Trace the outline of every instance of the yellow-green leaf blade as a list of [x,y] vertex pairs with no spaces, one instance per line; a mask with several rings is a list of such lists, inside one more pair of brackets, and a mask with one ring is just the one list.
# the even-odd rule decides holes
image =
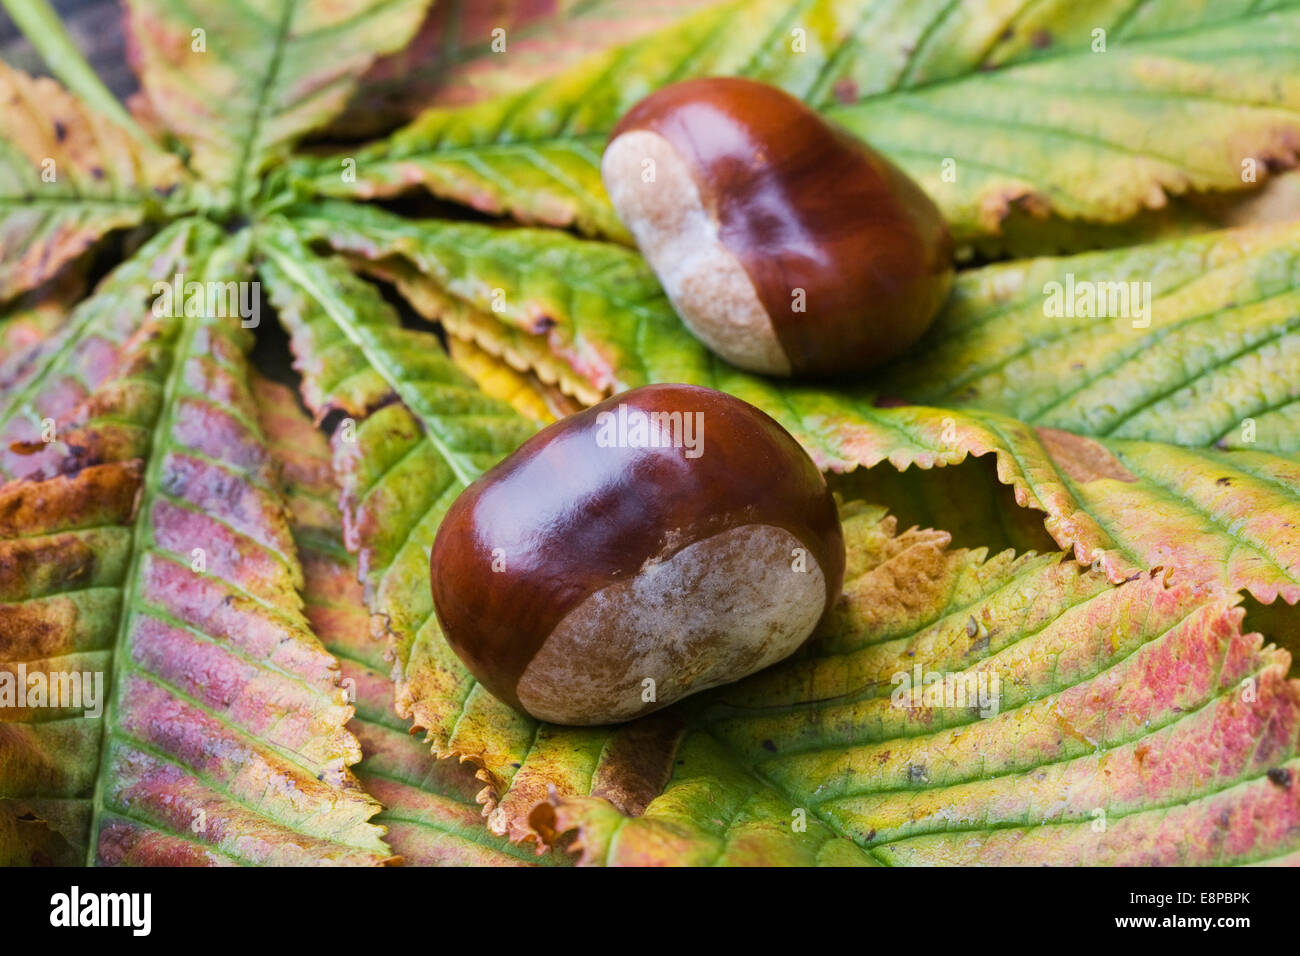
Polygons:
[[387,844],[409,865],[512,865],[564,862],[557,854],[538,856],[531,848],[519,847],[489,833],[476,795],[484,784],[476,778],[474,764],[432,757],[428,746],[410,734],[408,722],[396,716],[383,639],[373,634],[354,559],[344,548],[339,528],[341,521],[329,446],[286,387],[258,379],[254,384],[260,418],[281,472],[304,573],[303,595],[307,617],[326,648],[339,659],[345,687],[355,699],[356,715],[348,726],[360,741],[364,758],[354,769],[365,789],[385,806],[373,821],[387,827]]
[[33,78],[0,62],[0,200],[0,304],[44,282],[111,231],[136,225],[160,214],[170,195],[187,181],[178,158],[142,144],[110,119],[98,114],[49,78]]
[[541,5],[515,0],[444,0],[434,4],[414,40],[404,49],[379,60],[364,75],[348,109],[331,124],[331,130],[350,140],[385,132],[434,106],[461,106],[528,87],[598,52],[656,30],[718,0],[639,0],[633,5],[620,0],[580,0]]
[[[356,177],[342,177],[338,160],[304,160],[298,171],[324,195],[384,196],[417,186],[485,211],[628,241],[601,187],[598,165],[605,138],[625,109],[657,87],[691,76],[738,74],[781,85],[864,137],[910,172],[938,202],[959,240],[973,242],[999,234],[1010,217],[1062,245],[1080,241],[1073,225],[1114,226],[1189,190],[1241,190],[1246,160],[1257,176],[1271,165],[1294,165],[1300,96],[1289,51],[1300,32],[1300,10],[1293,4],[1199,9],[1159,1],[1132,15],[1128,5],[1097,3],[1086,17],[1067,4],[901,3],[755,0],[707,10],[661,33],[635,41],[526,91],[459,110],[433,109],[384,142],[357,154]],[[1097,52],[1091,31],[1116,29]],[[1201,136],[1206,127],[1223,131],[1211,140]]]
[[436,756],[465,756],[483,768],[495,788],[521,748],[525,751],[535,725],[481,689],[446,645],[438,627],[428,583],[429,551],[441,517],[467,483],[517,446],[537,426],[504,403],[487,397],[452,363],[433,334],[402,328],[396,314],[373,287],[352,275],[342,260],[317,258],[287,222],[266,223],[259,234],[264,280],[290,334],[307,404],[319,418],[340,412],[347,417],[335,437],[335,466],[342,489],[345,542],[357,558],[368,608],[383,620],[392,653],[397,712],[425,732]]
[[[1054,555],[985,558],[982,552],[946,552],[929,542],[881,547],[893,534],[875,513],[845,520],[851,561],[843,602],[807,651],[733,687],[716,689],[689,710],[688,721],[807,816],[886,863],[1189,865],[1259,863],[1295,854],[1300,684],[1286,679],[1289,656],[1241,630],[1242,610],[1224,593],[1144,576],[1117,586]],[[556,827],[574,827],[580,847],[607,851],[605,863],[670,864],[712,852],[717,807],[680,795],[692,772],[680,771],[640,817],[618,814],[608,804],[581,796],[555,800]],[[707,766],[703,777],[722,778],[725,768]]]
[[882,393],[930,405],[989,410],[1033,423],[1095,436],[1163,441],[1186,446],[1242,448],[1294,456],[1300,452],[1300,297],[1300,227],[1287,222],[1062,259],[1025,260],[965,273],[958,277],[952,298],[924,340],[879,378]]
[[[1046,527],[1058,544],[1089,564],[1097,560],[1118,580],[1137,570],[1169,565],[1172,555],[1191,576],[1248,590],[1262,601],[1300,601],[1300,492],[1293,480],[1295,433],[1284,427],[1270,430],[1260,445],[1286,454],[1179,447],[1173,443],[1190,433],[1178,415],[1153,422],[1160,445],[1089,436],[1034,424],[981,408],[914,406],[883,399],[869,386],[825,389],[744,374],[715,358],[685,330],[641,257],[619,246],[533,229],[503,230],[463,223],[412,223],[379,211],[328,205],[297,210],[300,227],[357,256],[405,258],[446,295],[489,320],[534,337],[588,386],[607,393],[661,380],[719,387],[766,410],[798,438],[823,468],[840,471],[888,462],[900,469],[959,463],[968,456],[996,455],[999,479],[1014,487],[1018,502],[1047,513]],[[1197,273],[1208,249],[1237,249],[1238,266],[1250,279],[1228,284],[1230,290],[1284,289],[1297,243],[1293,229],[1260,227],[1259,231],[1169,242],[1122,253],[1107,253],[967,272],[959,278],[954,308],[960,312],[966,299],[988,300],[986,287],[1009,269],[1029,268],[1037,278],[1062,275],[1104,256],[1135,256],[1137,264],[1182,256],[1187,271]],[[1132,330],[1130,319],[1108,320],[1119,355],[1140,339],[1143,365],[1161,369],[1149,385],[1135,388],[1126,380],[1128,400],[1135,409],[1173,373],[1185,375],[1196,404],[1232,403],[1236,384],[1198,371],[1194,354],[1167,331],[1184,319],[1166,316],[1147,330]],[[1270,325],[1272,312],[1260,315],[1259,356],[1281,346],[1284,356],[1295,356],[1300,330]],[[1296,384],[1284,357],[1255,388],[1293,397]],[[1077,349],[1064,349],[1050,387],[1067,388]],[[1155,467],[1138,456],[1150,459],[1163,447],[1182,464],[1177,468]],[[989,327],[1021,349],[1014,332],[1004,333],[993,308]],[[1243,476],[1262,467],[1276,475],[1268,480]],[[1031,286],[1024,286],[1025,310],[1033,310]],[[1105,366],[1106,352],[1085,359]],[[1195,317],[1205,310],[1192,304],[1184,308]]]
[[242,209],[258,191],[260,174],[287,153],[301,136],[325,124],[344,108],[358,78],[377,56],[402,48],[418,27],[429,0],[263,0],[234,4],[201,4],[188,0],[129,0],[127,28],[132,44],[132,59],[151,109],[192,152],[192,167],[209,185],[225,194]]

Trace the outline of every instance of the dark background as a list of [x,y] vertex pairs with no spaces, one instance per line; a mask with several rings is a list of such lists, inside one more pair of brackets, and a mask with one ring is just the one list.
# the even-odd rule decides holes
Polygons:
[[[117,0],[53,0],[52,5],[61,16],[74,41],[86,56],[110,90],[123,99],[137,88],[134,76],[126,62],[125,44],[122,26],[122,10]],[[0,6],[0,58],[28,73],[48,74],[40,58],[23,38],[5,10]]]

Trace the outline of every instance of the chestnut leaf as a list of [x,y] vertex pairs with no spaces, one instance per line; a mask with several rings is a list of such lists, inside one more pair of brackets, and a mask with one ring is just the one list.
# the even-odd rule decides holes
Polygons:
[[[1044,251],[1203,228],[1198,209],[1151,210],[1186,192],[1238,191],[1296,159],[1295,4],[1040,3],[733,0],[675,19],[691,0],[636,7],[619,47],[569,69],[570,55],[609,47],[600,0],[533,20],[533,9],[406,0],[254,0],[236,5],[127,0],[130,49],[142,86],[135,126],[55,30],[32,37],[69,89],[0,69],[0,351],[0,675],[74,667],[108,677],[104,717],[30,707],[0,724],[0,859],[7,862],[376,863],[391,859],[380,824],[410,862],[528,862],[527,840],[567,846],[592,863],[1295,862],[1297,697],[1286,654],[1243,632],[1241,591],[1266,605],[1256,619],[1285,632],[1300,598],[1300,468],[1294,226],[1268,227],[969,272],[925,345],[868,384],[812,388],[745,376],[716,360],[685,332],[643,261],[626,246],[542,230],[411,219],[343,203],[291,206],[305,192],[368,200],[418,187],[475,208],[627,242],[598,181],[599,151],[620,113],[651,89],[691,75],[740,74],[779,84],[874,143],[926,185],[968,245]],[[845,492],[851,580],[844,600],[812,646],[776,668],[619,728],[560,728],[522,717],[478,686],[440,636],[428,589],[428,548],[454,496],[548,419],[623,388],[660,380],[714,385],[766,409],[794,433]],[[292,155],[304,136],[341,127],[396,77],[398,113],[426,91],[400,52],[424,24],[429,41],[460,14],[505,18],[515,58],[491,79],[517,92],[483,102],[472,58],[486,22],[467,20],[452,84],[437,87],[432,109],[383,142],[339,156]],[[250,334],[234,319],[150,310],[159,279],[248,280],[256,267],[289,334],[308,408],[333,434],[331,450],[281,390],[249,379]],[[1153,283],[1149,325],[1047,316],[1040,291],[1066,278]],[[924,671],[1003,680],[996,711],[891,700],[897,674]],[[86,251],[128,228],[123,247],[146,243],[81,300]],[[584,35],[540,64],[525,25],[567,21]],[[946,532],[898,529],[880,503],[913,520],[1022,555],[950,548]],[[387,283],[454,342],[415,326],[369,278]],[[44,0],[2,0],[33,24],[53,18]],[[997,476],[953,500],[944,490],[986,472]]]
[[[510,744],[508,707],[472,691],[455,732],[459,748],[478,735],[512,748],[517,766],[489,798],[493,826],[518,839],[530,832],[566,846],[590,865],[1000,862],[1160,864],[1285,861],[1294,855],[1296,740],[1300,727],[1300,686],[1285,679],[1289,657],[1241,630],[1238,600],[1218,589],[1144,575],[1118,587],[1056,554],[985,557],[985,551],[948,550],[946,533],[912,530],[901,534],[880,509],[850,503],[844,515],[849,567],[844,598],[808,650],[764,673],[631,724],[613,728],[565,728],[534,724]],[[970,677],[996,693],[984,706],[895,700],[899,673],[911,678],[918,666],[923,674]],[[1211,770],[1199,758],[1210,749],[1223,756]],[[486,764],[509,754],[484,752],[477,759]],[[439,836],[433,858],[449,851]]]
[[[962,276],[945,310],[909,356],[883,371],[876,386],[879,391],[929,405],[992,411],[1034,423],[1098,437],[1168,442],[1176,445],[1264,451],[1294,458],[1300,451],[1300,229],[1294,222],[1206,234],[1188,239],[1058,259],[1043,258],[987,267]],[[1060,287],[1063,300],[1067,283],[1087,294],[1103,287],[1129,295],[1131,316],[1100,318],[1050,308],[1050,289]],[[1248,419],[1255,427],[1242,433]]]
[[[453,729],[472,736],[479,730],[526,740],[532,724],[479,687],[443,640],[433,609],[428,581],[429,551],[442,516],[466,485],[529,436],[537,427],[504,402],[486,396],[450,361],[434,333],[402,328],[399,317],[374,286],[352,275],[344,260],[315,256],[288,221],[270,221],[259,233],[263,278],[290,336],[305,401],[318,419],[343,417],[333,435],[335,466],[341,487],[345,543],[357,558],[367,605],[383,621],[394,660],[397,712],[427,732],[436,756],[483,752],[478,743],[463,747],[451,740]],[[492,715],[482,724],[464,716],[479,705]]]
[[[434,107],[387,139],[358,152],[355,182],[338,177],[338,158],[303,159],[294,168],[304,187],[335,198],[391,196],[416,186],[487,212],[629,242],[604,193],[598,166],[608,133],[630,105],[660,86],[690,77],[739,74],[780,86],[871,143],[919,182],[939,205],[960,243],[1032,251],[1113,244],[1159,228],[1195,228],[1202,215],[1181,209],[1152,213],[1186,191],[1241,191],[1277,165],[1295,165],[1297,127],[1292,48],[1300,30],[1300,10],[1292,2],[1238,11],[1222,4],[1191,11],[1174,0],[1146,2],[1136,12],[1121,5],[1053,3],[1011,6],[995,2],[902,5],[824,0],[744,0],[714,7],[585,62],[525,91],[461,108]],[[1243,176],[1247,159],[1256,175]],[[1207,140],[1205,128],[1223,131]]]
[[[331,863],[373,865],[391,856],[371,818],[379,809],[347,768],[361,756],[357,741],[345,727],[352,711],[341,689],[337,664],[311,632],[296,591],[303,578],[249,389],[245,354],[252,336],[236,322],[151,308],[151,275],[179,273],[222,285],[245,277],[247,244],[200,220],[183,220],[158,234],[86,299],[55,334],[54,347],[33,346],[26,372],[0,391],[0,422],[22,422],[41,415],[55,423],[50,439],[10,448],[35,452],[21,479],[0,483],[0,692],[8,694],[0,741],[0,824],[5,854],[68,863],[75,857],[102,864]],[[53,687],[72,688],[74,672],[84,691],[53,701]],[[25,672],[26,706],[14,696]],[[47,839],[29,839],[37,822]]]
[[[77,446],[115,434],[133,442],[143,436],[143,429],[134,435],[119,427],[91,436],[61,426],[60,420],[77,413],[79,407],[107,389],[120,388],[114,380],[130,380],[130,364],[163,350],[143,340],[143,350],[131,342],[147,319],[149,295],[157,276],[187,261],[195,232],[211,240],[212,232],[207,224],[187,220],[160,233],[102,281],[90,297],[69,303],[60,297],[39,299],[35,306],[15,312],[4,326],[17,350],[0,361],[0,480],[11,480],[56,471]],[[20,328],[34,323],[47,328],[47,334],[29,338]]]
[[134,226],[158,216],[181,200],[188,178],[178,158],[133,137],[110,118],[98,114],[50,78],[33,78],[0,62],[0,163],[0,304],[43,283],[113,230]]
[[[355,446],[335,458],[346,488],[344,504],[350,544],[379,586],[369,590],[369,606],[386,621],[398,660],[399,712],[410,715],[439,755],[459,755],[479,765],[490,828],[518,840],[564,841],[572,831],[588,863],[705,860],[816,860],[833,834],[887,862],[938,860],[953,847],[939,814],[922,826],[888,828],[911,790],[863,811],[856,790],[844,790],[845,807],[819,797],[836,791],[836,767],[851,776],[856,746],[900,747],[885,731],[917,743],[890,704],[891,677],[914,663],[949,673],[998,654],[1008,708],[1058,727],[1045,699],[1081,706],[1051,763],[1069,758],[1075,774],[1094,773],[1097,756],[1113,746],[1140,763],[1166,739],[1092,734],[1100,716],[1083,705],[1112,682],[1138,687],[1135,723],[1164,727],[1191,702],[1142,712],[1150,693],[1186,690],[1214,708],[1159,754],[1175,767],[1206,746],[1197,734],[1250,735],[1230,767],[1232,796],[1218,799],[1215,785],[1186,774],[1145,792],[1075,808],[1032,852],[1047,862],[1148,862],[1146,834],[1172,809],[1205,840],[1166,844],[1164,862],[1246,861],[1293,851],[1277,831],[1222,850],[1210,824],[1221,819],[1248,820],[1260,805],[1283,820],[1296,806],[1271,780],[1286,777],[1296,730],[1287,655],[1242,634],[1236,588],[1255,585],[1266,601],[1287,587],[1288,538],[1276,533],[1265,561],[1253,562],[1233,537],[1191,533],[1215,502],[1196,500],[1197,462],[1236,468],[1243,488],[1287,502],[1284,456],[1120,440],[1107,442],[1015,422],[992,413],[951,411],[968,441],[978,425],[991,440],[962,451],[994,451],[1061,477],[1108,465],[1091,448],[1118,449],[1128,462],[1169,460],[1158,480],[1190,491],[1169,520],[1183,527],[1148,530],[1166,511],[1122,495],[1168,496],[1152,476],[1132,482],[1102,475],[1072,482],[1090,493],[1072,507],[1092,506],[1108,525],[1085,513],[1074,520],[1085,530],[1131,529],[1137,543],[1110,558],[1131,580],[1119,587],[1055,554],[983,560],[983,552],[945,551],[946,534],[912,531],[899,536],[878,510],[848,514],[858,576],[842,618],[821,635],[826,663],[798,657],[748,681],[619,728],[559,728],[523,719],[472,683],[428,620],[406,621],[403,606],[424,602],[424,549],[394,548],[391,524],[429,541],[436,524],[401,472],[423,446],[422,429],[447,429],[457,416],[453,399],[445,409],[384,404],[359,425]],[[701,369],[716,377],[702,379],[764,406],[827,457],[857,453],[804,409],[852,409],[859,432],[883,442],[912,414],[923,427],[900,430],[927,454],[943,449],[920,445],[937,410],[894,406],[746,377],[710,360],[681,327],[634,253],[548,232],[409,222],[379,211],[315,206],[291,210],[293,227],[393,271],[398,256],[441,293],[417,298],[422,305],[449,302],[551,344],[559,356],[581,356],[620,387],[636,374],[678,381]],[[938,807],[962,796],[973,819],[987,823],[989,810],[962,790],[982,780],[978,765],[944,772],[920,760],[899,770]],[[296,288],[344,288],[348,304],[305,305],[309,326],[384,314],[378,295],[333,264],[331,282],[296,283]],[[331,380],[343,396],[368,366],[362,359],[332,369],[327,338],[299,353],[309,395]],[[984,791],[1022,791],[1037,767],[1018,765],[1014,718],[996,719],[987,751],[1007,751],[1008,771]],[[1135,558],[1180,546],[1173,583],[1143,571]],[[1028,829],[1033,810],[1013,807],[990,838],[990,858],[1005,861],[1002,829]],[[914,718],[951,736],[966,718],[927,711]],[[1054,675],[1041,664],[1077,646],[1078,670]],[[1269,693],[1238,701],[1238,683],[1253,677]],[[829,735],[808,755],[798,735],[819,727]],[[319,267],[305,247],[286,244],[282,257]],[[1241,667],[1218,684],[1214,666],[1225,657]],[[1092,829],[1122,815],[1123,838]],[[1279,520],[1272,501],[1254,510],[1265,525]],[[1185,662],[1197,675],[1170,677],[1168,661]],[[1167,627],[1138,613],[1148,607],[1168,615]],[[503,311],[490,309],[493,289],[505,289]],[[892,793],[895,783],[866,780],[862,786]],[[1081,790],[1076,778],[1061,777],[1062,793]],[[946,605],[918,608],[918,592]],[[770,709],[772,731],[754,735]],[[1247,468],[1257,470],[1257,490],[1246,484]],[[716,808],[729,805],[736,815],[719,819]],[[938,645],[933,623],[946,619]],[[1020,445],[993,444],[1011,434]]]
[[326,124],[345,107],[358,79],[377,57],[403,48],[419,27],[430,0],[351,0],[341,3],[264,0],[234,4],[203,4],[201,11],[186,0],[125,0],[131,56],[149,110],[190,152],[192,166],[219,204],[245,208],[261,188],[261,174],[288,153],[302,135]]
[[664,789],[635,816],[583,788],[558,793],[532,817],[552,838],[568,836],[586,863],[640,865],[689,862],[805,862],[771,841],[756,861],[747,844],[759,813],[753,802],[728,799],[730,765],[743,766],[803,814],[760,821],[769,831],[819,823],[887,864],[1020,864],[1192,865],[1294,862],[1300,852],[1296,823],[1300,682],[1285,679],[1291,657],[1241,629],[1242,609],[1223,591],[1145,575],[1119,586],[1058,556],[950,550],[923,536],[905,545],[892,535],[893,520],[869,509],[845,515],[851,561],[844,599],[810,646],[798,655],[739,684],[708,692],[685,708],[687,729]]
[[542,424],[549,424],[580,409],[580,405],[556,388],[547,386],[534,374],[514,368],[501,357],[481,347],[471,339],[449,336],[446,342],[448,353],[453,363],[468,375],[485,394],[506,402],[523,416]]
[[[509,328],[498,338],[501,352],[527,363],[531,351],[510,348],[522,333],[545,345],[587,389],[609,393],[660,380],[713,386],[759,406],[784,425],[825,469],[841,472],[888,462],[899,469],[957,464],[970,456],[995,455],[999,480],[1013,487],[1018,503],[1046,513],[1046,528],[1056,543],[1120,581],[1139,570],[1175,566],[1194,578],[1248,591],[1261,602],[1300,600],[1300,448],[1296,447],[1300,332],[1286,311],[1300,234],[1294,226],[1262,226],[1105,253],[998,266],[959,274],[949,311],[938,319],[940,346],[929,340],[882,377],[883,396],[875,383],[825,387],[786,383],[743,373],[714,358],[681,324],[644,261],[623,247],[536,229],[503,230],[465,223],[413,222],[376,210],[329,204],[295,210],[298,227],[356,256],[403,259],[443,294],[413,299],[440,319],[439,301],[456,300],[453,316],[476,311],[479,341],[489,336],[492,321]],[[1149,328],[1134,329],[1129,318],[1056,323],[1034,315],[1034,293],[1052,278],[1136,275],[1160,262]],[[991,368],[1022,355],[1034,373],[999,380],[999,389],[944,408],[905,404],[909,391],[929,391],[969,369]],[[1105,414],[1138,430],[1133,438],[1087,433],[1100,409],[1084,406],[1087,417],[1014,419],[1004,411],[1045,405],[1044,394],[1080,386],[1108,399]],[[1235,415],[1253,415],[1252,444],[1223,433],[1236,450],[1213,447]],[[1028,348],[1013,332],[1021,326],[1042,348]],[[1209,317],[1223,316],[1232,335],[1219,335]],[[1142,414],[1153,398],[1163,403],[1160,416]]]
[[538,4],[513,0],[442,0],[433,4],[415,37],[402,51],[380,58],[361,78],[347,109],[332,122],[324,134],[346,139],[381,135],[432,106],[460,106],[524,89],[594,54],[664,27],[717,0],[642,0],[632,5],[623,0],[588,0],[579,4]]
[[22,296],[11,307],[0,314],[0,389],[4,389],[25,373],[23,367],[33,347],[46,340],[64,323],[72,306],[85,290],[79,276],[70,273],[66,283]]
[[328,441],[300,408],[292,389],[254,376],[253,393],[270,452],[278,464],[293,534],[305,575],[302,593],[307,619],[326,648],[339,659],[343,684],[357,711],[347,727],[361,743],[363,759],[353,768],[363,787],[385,807],[372,821],[387,828],[386,843],[408,865],[511,865],[564,863],[559,855],[538,856],[530,850],[486,833],[476,794],[481,787],[472,765],[452,759],[434,760],[427,746],[409,733],[409,725],[393,711],[393,687],[384,658],[385,644],[371,634],[370,618],[356,574],[356,560],[343,546],[337,488]]

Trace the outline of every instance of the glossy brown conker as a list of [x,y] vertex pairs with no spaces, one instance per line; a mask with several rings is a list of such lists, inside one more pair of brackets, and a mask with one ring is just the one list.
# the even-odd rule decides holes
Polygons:
[[601,724],[631,719],[695,692],[744,677],[787,656],[803,644],[840,592],[844,568],[844,546],[836,505],[822,475],[799,444],[769,415],[725,393],[694,386],[664,384],[633,389],[549,426],[468,487],[446,513],[431,552],[431,580],[437,617],[449,644],[473,675],[494,695],[537,718],[564,724]]
[[630,109],[614,129],[602,160],[602,178],[617,213],[633,235],[683,321],[706,346],[737,367],[764,374],[823,376],[857,372],[899,355],[924,333],[948,294],[953,276],[951,239],[942,215],[924,191],[890,161],[779,88],[746,79],[717,77],[686,81],[657,90]]

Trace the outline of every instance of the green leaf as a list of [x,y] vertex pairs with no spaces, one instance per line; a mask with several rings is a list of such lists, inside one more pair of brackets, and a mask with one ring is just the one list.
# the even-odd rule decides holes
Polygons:
[[385,806],[373,821],[387,828],[387,842],[394,852],[410,865],[512,865],[565,862],[555,854],[541,856],[487,833],[475,795],[482,787],[471,764],[432,758],[428,747],[410,735],[407,722],[397,717],[393,709],[393,689],[384,660],[385,644],[371,634],[370,619],[356,575],[356,560],[345,550],[339,530],[341,521],[329,445],[300,408],[292,389],[258,378],[253,383],[260,419],[281,473],[294,536],[303,565],[305,613],[315,633],[340,662],[343,683],[354,697],[357,714],[348,726],[361,743],[364,758],[354,769],[362,785]]
[[528,87],[595,53],[661,28],[716,0],[640,0],[635,5],[618,0],[562,0],[544,5],[517,0],[444,0],[434,4],[415,38],[405,49],[380,59],[364,75],[348,109],[331,124],[330,133],[349,141],[381,134],[432,106],[461,106]]
[[142,144],[112,120],[96,113],[49,78],[34,78],[0,64],[0,156],[0,303],[40,285],[111,231],[135,225],[162,214],[169,195],[186,181],[177,158]]
[[379,260],[367,258],[363,253],[345,257],[354,270],[391,285],[422,315],[436,317],[450,338],[472,344],[517,370],[532,372],[541,384],[583,404],[593,404],[604,397],[602,391],[572,371],[569,362],[555,354],[546,338],[516,327],[504,325],[494,316],[485,313],[446,292],[405,259],[392,257]]
[[[933,195],[962,243],[997,235],[1008,221],[1058,245],[1098,241],[1103,234],[1086,227],[1119,224],[1188,190],[1241,190],[1245,159],[1261,169],[1295,163],[1297,125],[1290,50],[1300,32],[1300,9],[1294,3],[1214,5],[1192,13],[1172,0],[1132,5],[1051,3],[1011,6],[991,0],[973,4],[758,0],[712,8],[661,33],[632,42],[518,94],[461,109],[432,109],[384,142],[358,153],[356,182],[339,177],[338,160],[304,160],[297,169],[320,194],[383,197],[420,185],[435,194],[490,212],[628,241],[601,187],[598,166],[606,135],[625,110],[654,88],[691,76],[738,74],[774,83],[800,96],[889,155]],[[1107,31],[1104,52],[1095,51],[1094,29]]]
[[[347,768],[360,757],[336,663],[310,631],[296,589],[303,579],[248,385],[245,353],[252,341],[237,317],[185,316],[149,307],[152,285],[130,281],[139,275],[183,273],[191,281],[228,283],[244,279],[242,242],[224,242],[221,229],[201,221],[185,221],[164,232],[105,284],[105,303],[92,296],[82,307],[89,314],[126,308],[132,298],[139,326],[103,364],[111,374],[60,420],[60,443],[49,468],[0,486],[0,686],[15,691],[22,672],[70,687],[73,673],[103,692],[96,703],[84,697],[7,702],[0,725],[0,798],[4,818],[44,820],[93,862],[109,864],[378,863],[390,856],[370,818],[378,809]],[[24,403],[40,405],[41,383],[62,387],[42,377],[21,388]],[[74,333],[58,351],[66,360],[81,344]],[[78,334],[94,338],[98,327],[86,321]]]
[[984,557],[983,551],[944,551],[942,540],[893,538],[892,521],[869,509],[845,515],[850,564],[844,599],[807,651],[739,684],[709,692],[685,709],[688,733],[680,748],[668,747],[673,775],[642,813],[579,786],[558,787],[548,810],[533,815],[554,834],[573,833],[587,863],[646,865],[709,861],[718,854],[719,833],[739,803],[715,798],[738,764],[813,820],[887,864],[1020,864],[1193,865],[1294,862],[1300,852],[1296,790],[1300,684],[1285,678],[1290,656],[1241,631],[1242,610],[1224,593],[1145,575],[1117,587],[1054,554]]
[[151,111],[192,151],[192,167],[223,200],[243,209],[259,191],[261,174],[286,155],[300,136],[324,125],[344,108],[358,78],[379,55],[402,48],[418,28],[429,0],[253,0],[245,3],[202,4],[187,0],[127,0],[129,33],[135,66]]
[[[1072,258],[1027,260],[963,274],[945,311],[910,356],[886,370],[877,387],[884,393],[927,404],[994,411],[1035,424],[1096,436],[1169,442],[1190,447],[1242,448],[1295,456],[1300,447],[1300,225],[1285,223]],[[1107,307],[1089,303],[1098,291],[1113,298],[1114,318],[1095,317]]]
[[[671,778],[648,806],[630,817],[604,796],[554,798],[559,807],[546,804],[533,813],[538,826],[552,837],[563,836],[582,865],[683,866],[863,866],[880,865],[870,853],[791,802],[788,796],[750,773],[726,748],[708,734],[690,732],[671,754],[674,766]],[[624,775],[630,753],[610,754],[602,768],[613,777]]]
[[[967,456],[996,455],[999,479],[1014,487],[1018,503],[1047,513],[1046,528],[1059,545],[1121,580],[1140,570],[1173,566],[1198,579],[1247,590],[1262,602],[1300,600],[1300,458],[1260,451],[1181,448],[1169,443],[1198,433],[1168,421],[1161,442],[1093,437],[1030,424],[991,411],[899,405],[866,385],[831,390],[750,376],[717,360],[686,331],[639,255],[620,246],[577,239],[557,232],[526,229],[504,230],[464,223],[414,223],[377,210],[328,205],[296,211],[299,227],[355,255],[404,258],[461,305],[543,339],[575,376],[604,392],[655,382],[683,382],[718,387],[764,409],[796,436],[823,468],[842,472],[887,461],[899,469],[961,463]],[[1201,374],[1197,356],[1167,330],[1200,311],[1193,296],[1179,310],[1161,307],[1143,337],[1143,366],[1161,369],[1152,386],[1124,384],[1133,406],[1167,383],[1168,368],[1182,368],[1191,387],[1183,401],[1223,403],[1238,403],[1239,384],[1230,377]],[[1131,252],[1139,264],[1186,256],[1194,264],[1197,249],[1259,249],[1259,257],[1241,256],[1239,290],[1274,290],[1288,275],[1297,235],[1282,238],[1266,229],[1267,242],[1244,233],[1192,241],[1191,249],[1177,242]],[[1261,334],[1259,356],[1282,356],[1253,366],[1278,377],[1255,382],[1259,389],[1294,395],[1295,378],[1276,374],[1293,366],[1300,333],[1285,325],[1272,340]],[[992,269],[995,278],[1020,267],[1034,270],[1035,282],[1074,271],[1086,276],[1094,259],[1088,256]],[[987,269],[959,276],[954,307],[988,298]],[[1064,388],[1078,353],[1059,349],[1054,386]],[[1294,449],[1294,429],[1278,428],[1260,442],[1264,448]],[[1116,335],[1127,350],[1139,336],[1126,318]],[[1086,359],[1105,368],[1108,356],[1093,351]]]
[[[537,427],[504,403],[487,397],[448,359],[433,333],[403,329],[396,314],[373,286],[353,276],[343,261],[316,257],[288,222],[272,219],[258,231],[258,246],[264,257],[262,271],[270,296],[289,332],[306,403],[319,420],[336,412],[346,416],[334,445],[341,487],[347,548],[357,555],[367,606],[383,620],[394,661],[397,712],[427,732],[437,757],[482,753],[476,744],[462,750],[453,733],[526,734],[524,721],[477,686],[443,640],[434,614],[428,579],[429,550],[443,514],[467,484],[524,440]],[[460,719],[465,699],[479,700],[493,715],[484,726]]]

